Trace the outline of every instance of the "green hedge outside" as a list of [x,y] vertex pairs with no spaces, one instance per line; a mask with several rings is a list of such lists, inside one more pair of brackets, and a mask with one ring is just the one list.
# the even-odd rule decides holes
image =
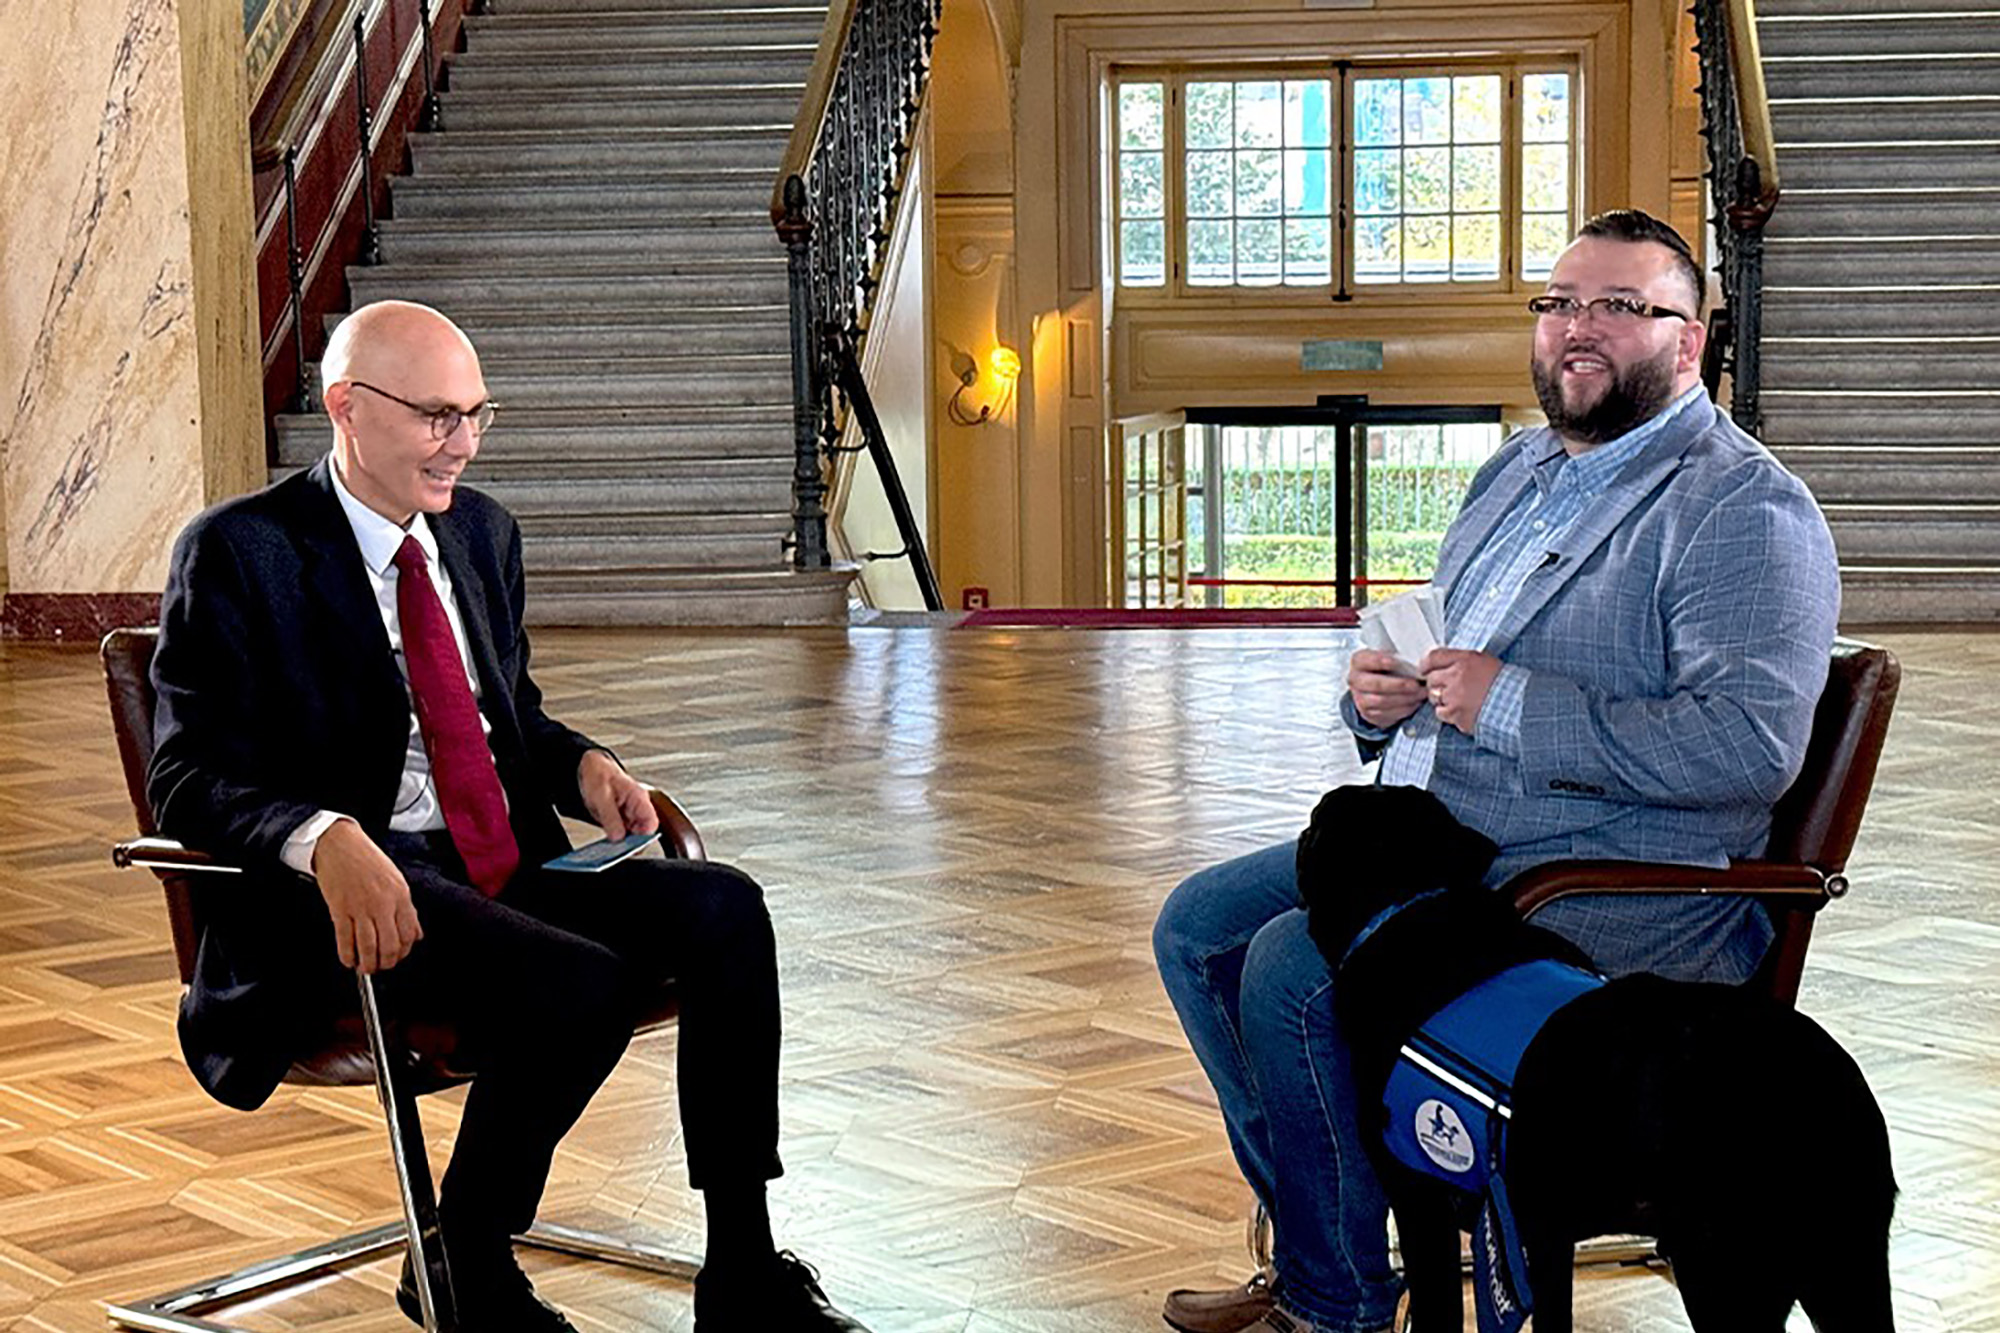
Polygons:
[[[1332,532],[1334,489],[1331,474],[1306,468],[1271,468],[1227,472],[1222,497],[1231,531],[1249,536],[1283,536],[1304,531]],[[1449,519],[1456,511],[1477,467],[1470,465],[1412,465],[1372,464],[1368,469],[1370,521],[1373,526],[1386,531],[1420,531]]]
[[[1296,534],[1229,537],[1223,548],[1225,577],[1300,580],[1308,579],[1331,580],[1334,576],[1334,551],[1329,538]],[[1377,532],[1370,535],[1367,557],[1367,574],[1376,579],[1428,579],[1435,567],[1442,531]],[[1236,607],[1308,607],[1332,605],[1334,590],[1330,587],[1242,587],[1225,589],[1225,605]]]

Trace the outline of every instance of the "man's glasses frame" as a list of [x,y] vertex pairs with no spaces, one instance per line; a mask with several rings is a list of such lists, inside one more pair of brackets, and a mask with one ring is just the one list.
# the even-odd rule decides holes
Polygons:
[[491,398],[468,410],[455,407],[432,408],[410,401],[377,386],[358,380],[346,380],[353,387],[362,388],[398,404],[427,419],[433,439],[441,442],[450,438],[462,424],[469,422],[475,434],[483,438],[490,428],[499,405]]
[[1606,322],[1627,323],[1641,319],[1675,318],[1692,323],[1694,317],[1673,308],[1650,304],[1634,298],[1619,296],[1602,296],[1586,302],[1568,296],[1542,295],[1529,300],[1526,307],[1538,317],[1565,320],[1576,320],[1588,314]]

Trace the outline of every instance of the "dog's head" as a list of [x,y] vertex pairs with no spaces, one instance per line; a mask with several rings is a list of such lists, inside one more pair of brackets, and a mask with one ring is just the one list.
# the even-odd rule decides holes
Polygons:
[[1434,794],[1421,788],[1394,786],[1346,786],[1333,789],[1320,800],[1297,845],[1297,879],[1301,903],[1311,912],[1313,937],[1332,956],[1382,910],[1436,889],[1477,887],[1498,851],[1496,843],[1460,823]]

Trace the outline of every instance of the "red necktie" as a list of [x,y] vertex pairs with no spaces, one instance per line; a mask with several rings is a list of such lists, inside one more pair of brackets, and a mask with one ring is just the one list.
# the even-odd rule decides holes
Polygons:
[[400,572],[397,591],[398,612],[406,669],[445,824],[475,886],[489,897],[498,894],[519,866],[519,850],[508,819],[504,794],[459,651],[440,599],[429,576],[424,550],[413,536],[406,536],[393,561]]

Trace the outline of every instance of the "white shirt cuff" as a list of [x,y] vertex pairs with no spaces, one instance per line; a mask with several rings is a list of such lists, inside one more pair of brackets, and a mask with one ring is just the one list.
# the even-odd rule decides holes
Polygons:
[[289,835],[280,853],[282,862],[302,875],[313,877],[313,862],[318,840],[335,822],[352,817],[324,810],[310,817]]

